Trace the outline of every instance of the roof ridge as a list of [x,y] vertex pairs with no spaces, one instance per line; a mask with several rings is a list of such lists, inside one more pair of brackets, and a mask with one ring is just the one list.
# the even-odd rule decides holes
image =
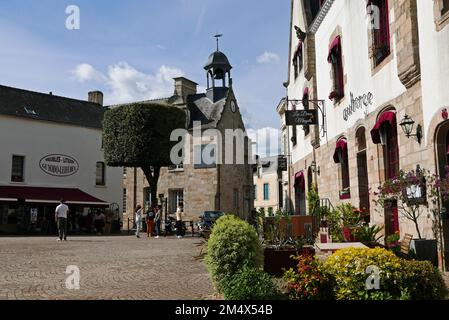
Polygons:
[[89,104],[103,109],[104,107],[96,103],[85,100],[78,99],[67,97],[52,94],[35,91],[19,88],[12,87],[0,84],[0,89],[3,88],[16,91],[30,93],[40,95],[47,97],[53,97],[61,99],[79,102]]

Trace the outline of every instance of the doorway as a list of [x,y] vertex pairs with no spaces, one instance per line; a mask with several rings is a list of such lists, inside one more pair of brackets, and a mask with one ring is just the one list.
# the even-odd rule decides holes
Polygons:
[[367,219],[370,217],[370,206],[369,187],[369,183],[367,163],[367,145],[366,140],[365,129],[366,128],[362,127],[357,130],[356,136],[358,153],[357,151],[357,164],[358,180],[359,202],[359,208],[365,212]]
[[[444,121],[436,131],[436,135],[435,139],[436,143],[437,163],[437,172],[440,177],[444,177],[448,174],[449,158],[449,121]],[[441,204],[441,208],[442,214],[440,215],[442,220],[441,222],[442,228],[444,255],[444,262],[446,271],[449,271],[449,201],[443,201]]]

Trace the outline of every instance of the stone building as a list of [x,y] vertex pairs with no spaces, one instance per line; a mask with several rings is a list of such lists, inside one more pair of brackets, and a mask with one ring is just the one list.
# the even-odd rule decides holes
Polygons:
[[[444,176],[444,167],[448,164],[449,126],[446,108],[449,104],[449,92],[446,88],[449,77],[449,1],[443,0],[428,1],[410,0],[370,0],[366,1],[332,0],[321,1],[303,0],[291,0],[291,15],[289,71],[287,83],[288,97],[276,108],[281,118],[284,138],[290,157],[288,180],[291,210],[299,214],[305,214],[307,192],[313,182],[317,184],[320,196],[334,205],[348,202],[359,208],[366,208],[370,213],[372,223],[385,225],[386,236],[399,231],[402,237],[406,232],[417,236],[414,225],[399,214],[397,204],[393,202],[390,209],[375,208],[373,202],[374,192],[384,180],[397,176],[399,170],[409,171],[419,167]],[[319,112],[319,125],[306,128],[285,126],[285,112],[294,108],[316,108],[317,104],[325,113]],[[437,238],[444,248],[446,260],[449,256],[449,215],[443,215],[443,233],[435,234],[432,229],[432,214],[421,216],[420,225],[425,238],[432,239]],[[415,122],[412,134],[419,132],[420,138],[406,135],[400,125],[407,116]],[[296,103],[291,100],[322,100],[316,103]]]
[[[183,77],[175,78],[175,91],[173,96],[169,98],[143,102],[148,103],[158,102],[172,105],[185,110],[187,118],[186,127],[187,131],[185,140],[189,146],[186,150],[183,163],[162,169],[158,185],[158,194],[165,201],[168,214],[174,213],[178,205],[182,204],[186,215],[185,220],[191,221],[198,220],[199,215],[206,211],[214,210],[235,214],[243,218],[253,209],[252,186],[252,166],[248,160],[251,155],[248,148],[249,142],[239,108],[232,87],[231,71],[232,67],[224,53],[217,51],[211,54],[205,68],[207,76],[207,89],[205,93],[197,93],[197,83]],[[132,219],[134,207],[139,204],[147,206],[151,203],[151,193],[145,177],[141,170],[128,168],[125,173],[124,180],[126,211],[126,216]],[[232,145],[226,144],[226,130],[232,130]],[[237,141],[243,142],[241,146]]]
[[280,178],[283,172],[279,169],[278,162],[278,156],[263,158],[257,161],[257,166],[254,175],[254,206],[256,210],[264,209],[266,213],[273,213],[283,208],[283,190],[282,185],[280,182]]

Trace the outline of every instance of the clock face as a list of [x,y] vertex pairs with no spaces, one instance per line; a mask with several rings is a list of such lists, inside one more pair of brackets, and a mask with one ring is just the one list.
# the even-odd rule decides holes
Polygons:
[[233,100],[230,105],[231,109],[231,110],[234,114],[237,110],[236,102]]

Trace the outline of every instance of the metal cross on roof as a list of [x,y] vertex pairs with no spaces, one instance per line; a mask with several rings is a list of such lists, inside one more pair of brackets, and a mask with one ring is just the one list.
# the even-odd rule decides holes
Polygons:
[[219,51],[219,40],[222,36],[223,38],[223,34],[217,34],[213,36],[216,38],[217,44],[217,51]]

